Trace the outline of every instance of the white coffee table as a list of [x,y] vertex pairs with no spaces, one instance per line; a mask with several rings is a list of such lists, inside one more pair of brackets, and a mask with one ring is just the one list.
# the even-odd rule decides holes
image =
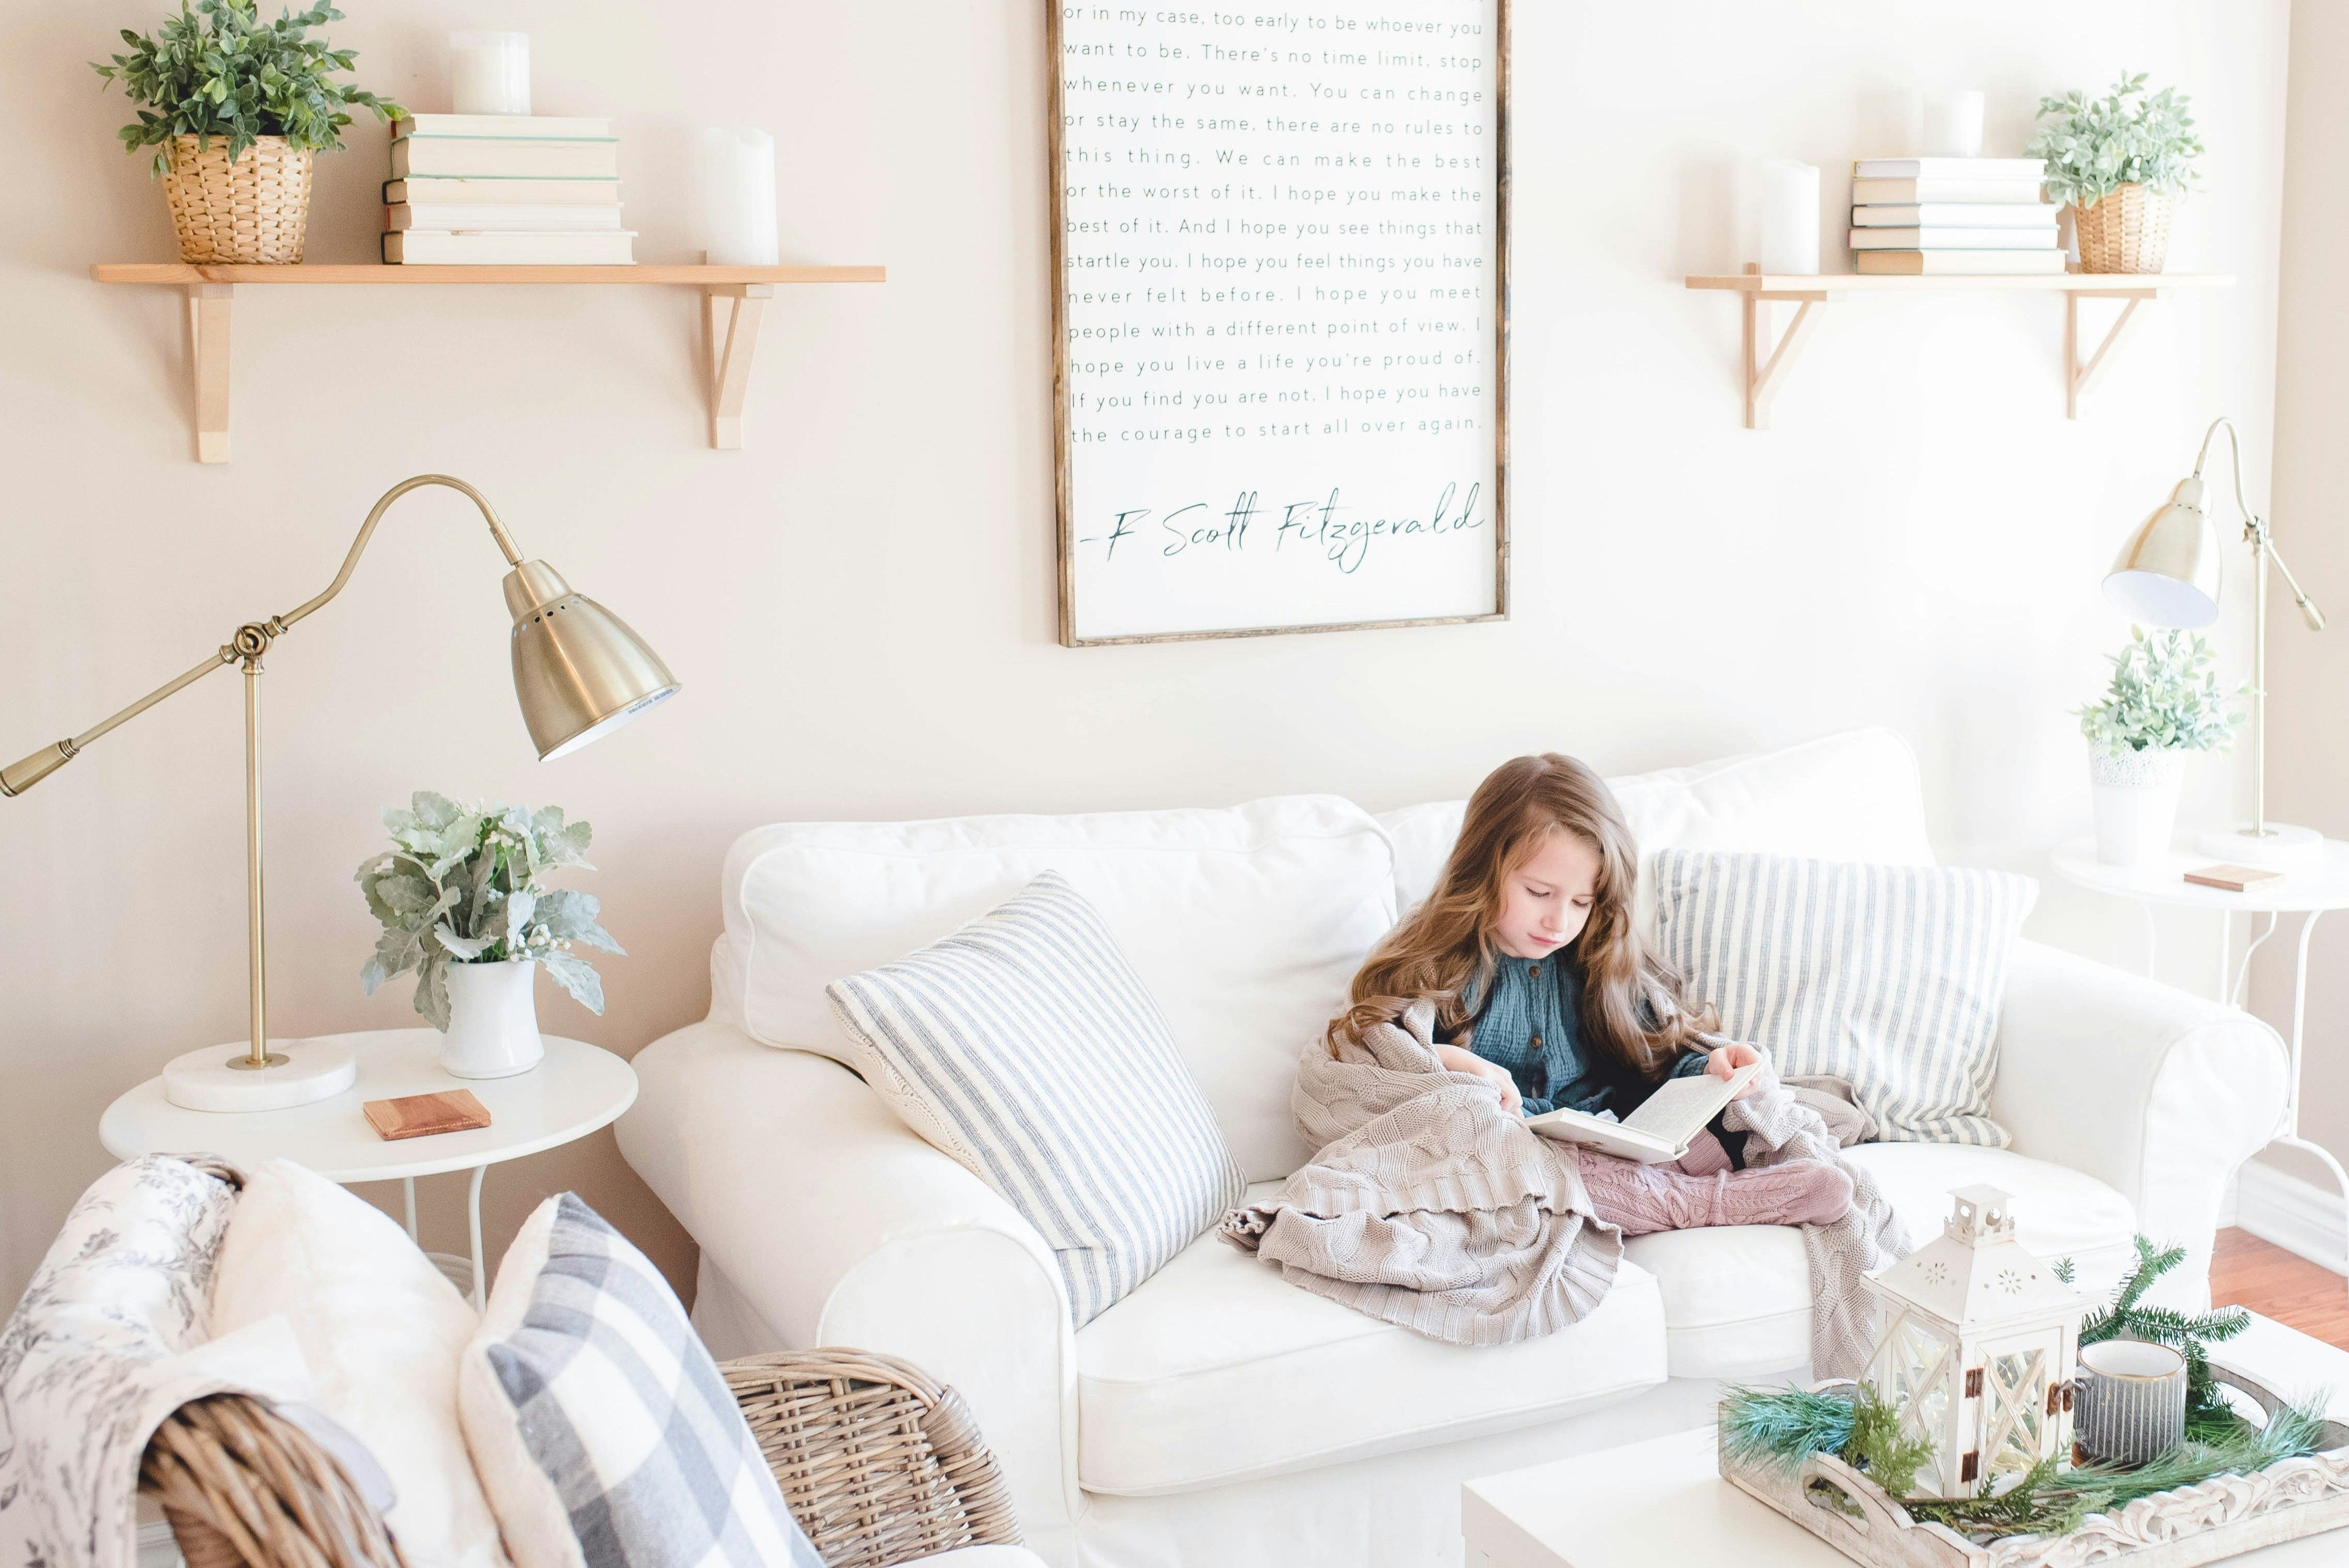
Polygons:
[[[500,1079],[460,1079],[439,1066],[441,1036],[430,1028],[341,1034],[326,1037],[354,1051],[359,1064],[354,1087],[328,1099],[286,1109],[241,1113],[192,1112],[166,1101],[160,1077],[146,1081],[113,1101],[100,1119],[100,1141],[119,1159],[153,1153],[210,1152],[241,1164],[287,1158],[340,1184],[400,1179],[404,1183],[407,1228],[412,1240],[417,1234],[416,1178],[468,1169],[471,1279],[476,1306],[483,1300],[485,1278],[480,1198],[486,1168],[569,1143],[615,1121],[632,1104],[638,1089],[635,1073],[626,1059],[582,1042],[544,1034],[545,1058],[531,1072]],[[378,1137],[359,1108],[364,1101],[455,1089],[471,1090],[492,1116],[490,1127],[388,1142]]]
[[[1848,1559],[1718,1477],[1714,1429],[1710,1428],[1467,1482],[1463,1488],[1462,1521],[1466,1568],[1848,1568]],[[2349,1420],[2349,1354],[2256,1316],[2250,1330],[2214,1355],[2291,1399],[2331,1388],[2334,1418]],[[2228,1559],[2247,1568],[2336,1568],[2349,1561],[2349,1532],[2336,1531]]]

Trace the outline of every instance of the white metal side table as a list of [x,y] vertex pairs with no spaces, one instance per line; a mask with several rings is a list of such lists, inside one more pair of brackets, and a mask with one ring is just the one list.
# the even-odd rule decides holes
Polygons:
[[[440,1036],[429,1028],[351,1033],[327,1037],[357,1054],[359,1072],[355,1086],[331,1098],[287,1109],[230,1114],[191,1111],[168,1103],[160,1076],[129,1090],[108,1107],[98,1127],[101,1142],[119,1159],[151,1153],[211,1152],[240,1164],[287,1158],[340,1184],[400,1179],[404,1186],[407,1230],[417,1237],[416,1178],[446,1172],[471,1171],[468,1208],[474,1303],[486,1299],[480,1193],[487,1167],[567,1144],[610,1124],[627,1109],[638,1093],[636,1074],[624,1058],[585,1043],[546,1034],[544,1059],[529,1073],[491,1080],[458,1079],[440,1067]],[[361,1111],[363,1101],[460,1089],[471,1090],[492,1115],[491,1127],[394,1141],[380,1139]]]
[[[2068,844],[2053,857],[2055,869],[2067,882],[2136,902],[2146,922],[2147,975],[2152,976],[2158,953],[2155,908],[2168,906],[2215,911],[2222,923],[2215,996],[2225,1005],[2242,1006],[2251,954],[2274,934],[2283,914],[2300,914],[2290,1033],[2291,1090],[2282,1127],[2274,1141],[2305,1152],[2323,1161],[2349,1199],[2349,1173],[2329,1150],[2299,1136],[2310,941],[2318,921],[2326,911],[2349,908],[2349,842],[2327,840],[2321,871],[2276,878],[2239,893],[2185,882],[2184,873],[2212,864],[2208,855],[2175,850],[2147,867],[2122,867],[2098,862],[2091,840]],[[2245,914],[2247,941],[2238,961],[2234,951],[2233,919]],[[2251,936],[2250,927],[2260,915],[2266,915],[2265,928]]]

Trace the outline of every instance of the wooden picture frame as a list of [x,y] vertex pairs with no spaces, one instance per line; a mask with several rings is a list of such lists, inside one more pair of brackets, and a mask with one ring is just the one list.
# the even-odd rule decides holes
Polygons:
[[[1493,386],[1490,423],[1493,441],[1490,506],[1492,555],[1490,606],[1467,612],[1146,630],[1088,631],[1081,623],[1078,548],[1100,536],[1081,537],[1075,459],[1072,452],[1069,164],[1067,80],[1073,65],[1062,16],[1102,8],[1046,0],[1049,70],[1049,167],[1054,372],[1052,379],[1060,643],[1073,648],[1411,627],[1473,624],[1507,619],[1510,612],[1508,329],[1510,296],[1510,0],[1476,0],[1490,6],[1495,49],[1489,71],[1492,97],[1493,308],[1487,340]],[[1183,15],[1150,6],[1123,8],[1140,37],[1148,37],[1149,18]],[[1430,524],[1440,523],[1444,504],[1439,501],[1427,514]],[[1237,510],[1245,501],[1234,504],[1243,541],[1249,520]],[[1123,535],[1110,539],[1111,553]]]

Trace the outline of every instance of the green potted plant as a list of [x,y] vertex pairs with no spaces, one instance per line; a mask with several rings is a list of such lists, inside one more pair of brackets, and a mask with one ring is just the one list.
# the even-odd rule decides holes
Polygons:
[[2039,112],[2045,124],[2024,151],[2045,161],[2044,184],[2052,200],[2073,210],[2082,268],[2087,273],[2159,273],[2164,265],[2172,210],[2195,178],[2195,164],[2204,152],[2185,97],[2170,88],[2148,93],[2146,74],[2122,75],[2108,96],[2093,101],[2078,91],[2043,98]]
[[2110,659],[2114,669],[2105,697],[2077,711],[2088,743],[2099,861],[2113,865],[2142,867],[2167,852],[2173,834],[2185,760],[2189,754],[2221,750],[2230,742],[2241,718],[2220,690],[2212,650],[2201,637],[2173,629],[2151,635],[2133,627],[2130,644]]
[[533,1010],[533,974],[541,967],[578,1002],[598,1015],[604,1011],[600,976],[574,946],[619,954],[625,951],[599,924],[600,903],[592,894],[546,887],[544,874],[564,867],[584,867],[593,829],[585,822],[566,823],[562,809],[463,805],[431,792],[419,792],[408,810],[388,809],[382,817],[396,847],[363,862],[355,877],[384,931],[361,973],[367,992],[409,969],[418,972],[413,1008],[445,1034],[442,1066],[456,1076],[487,1078],[527,1072],[543,1054]]
[[267,24],[259,19],[254,0],[185,0],[150,37],[122,30],[129,52],[91,66],[103,78],[120,84],[137,109],[138,120],[118,132],[129,151],[154,147],[153,172],[162,181],[184,263],[299,263],[305,249],[314,152],[338,149],[355,105],[388,121],[406,114],[402,107],[333,78],[352,68],[355,52],[333,49],[308,31],[344,16],[325,1]]

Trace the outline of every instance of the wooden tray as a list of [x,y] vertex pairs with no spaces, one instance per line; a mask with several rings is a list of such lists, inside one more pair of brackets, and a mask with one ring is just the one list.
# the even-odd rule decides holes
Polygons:
[[[2329,1422],[2322,1451],[2248,1474],[2226,1476],[2138,1500],[2108,1513],[2091,1514],[2073,1533],[2054,1538],[2018,1535],[1979,1545],[1942,1524],[1920,1521],[1862,1474],[1832,1454],[1814,1454],[1795,1470],[1744,1467],[1722,1451],[1718,1466],[1723,1478],[1867,1568],[2084,1568],[2089,1564],[2118,1564],[2125,1568],[2190,1568],[2349,1524],[2349,1427]],[[2246,1394],[2271,1418],[2282,1406],[2276,1395],[2244,1375],[2213,1362],[2213,1377]],[[1808,1490],[1815,1480],[1833,1486],[1859,1511],[1856,1518]]]

